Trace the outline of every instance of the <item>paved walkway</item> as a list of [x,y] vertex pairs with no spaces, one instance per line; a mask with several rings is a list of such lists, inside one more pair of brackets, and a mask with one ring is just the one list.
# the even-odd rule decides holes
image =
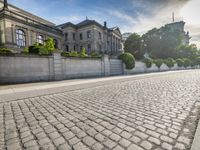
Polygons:
[[42,149],[53,149],[66,150],[70,149],[79,150],[89,149],[98,150],[110,149],[119,150],[158,150],[165,149],[169,150],[184,149],[190,149],[193,139],[200,109],[200,71],[183,71],[181,72],[174,72],[122,77],[115,77],[100,79],[94,79],[53,82],[48,85],[47,83],[41,83],[25,85],[9,86],[1,87],[0,104],[0,149],[14,150],[27,149],[33,150]]

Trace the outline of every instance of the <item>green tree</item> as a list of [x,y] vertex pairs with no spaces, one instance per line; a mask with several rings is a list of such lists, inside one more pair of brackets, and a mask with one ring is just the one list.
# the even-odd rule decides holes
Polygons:
[[53,39],[54,38],[47,38],[49,39],[45,40],[44,44],[44,48],[46,48],[47,49],[49,53],[52,53],[55,49],[55,45],[54,47],[55,43]]
[[155,28],[149,31],[141,37],[143,38],[145,43],[148,46],[146,47],[149,53],[150,57],[155,58],[164,58],[162,59],[170,58],[174,58],[176,55],[176,49],[181,45],[182,39],[182,35],[181,31],[177,30],[171,30],[171,28],[170,28],[166,26],[158,29]]
[[124,46],[125,52],[130,53],[137,59],[142,59],[144,54],[144,52],[142,50],[142,40],[141,36],[136,33],[133,33],[133,34],[129,36],[125,42]]

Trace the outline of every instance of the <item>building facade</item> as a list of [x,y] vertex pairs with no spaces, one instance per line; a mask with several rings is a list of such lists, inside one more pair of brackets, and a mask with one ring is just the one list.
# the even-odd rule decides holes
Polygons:
[[107,23],[105,21],[103,26],[94,20],[90,20],[86,18],[87,19],[77,24],[73,24],[70,22],[58,26],[56,27],[63,31],[64,37],[64,50],[67,51],[81,51],[83,47],[89,52],[94,51],[102,53],[108,53],[113,54],[122,51],[122,36],[120,31],[118,27],[110,28],[107,27]]
[[7,0],[3,0],[5,1],[0,1],[0,29],[1,33],[0,38],[0,45],[6,47],[10,48],[16,52],[20,52],[25,47],[31,46],[37,42],[42,44],[46,39],[50,37],[54,39],[56,48],[65,51],[79,51],[83,49],[81,48],[86,48],[87,52],[94,51],[106,53],[117,53],[118,51],[122,51],[122,36],[118,27],[112,28],[107,28],[106,23],[102,25],[95,21],[86,19],[78,24],[67,23],[60,25],[56,26],[56,25],[46,20],[41,18],[21,9],[9,4],[7,4]]
[[168,24],[164,25],[167,27],[168,27],[173,31],[180,31],[182,34],[182,44],[185,45],[189,45],[191,37],[189,36],[189,32],[185,32],[184,28],[185,24],[185,22],[183,21],[179,21],[181,22],[175,22]]

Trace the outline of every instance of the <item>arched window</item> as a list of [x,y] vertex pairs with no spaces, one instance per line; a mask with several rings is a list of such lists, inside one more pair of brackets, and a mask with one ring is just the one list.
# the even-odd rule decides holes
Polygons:
[[25,32],[23,30],[19,29],[17,29],[16,32],[16,44],[21,47],[25,47],[26,45],[26,39]]
[[42,35],[38,35],[37,38],[37,43],[44,44],[44,37]]

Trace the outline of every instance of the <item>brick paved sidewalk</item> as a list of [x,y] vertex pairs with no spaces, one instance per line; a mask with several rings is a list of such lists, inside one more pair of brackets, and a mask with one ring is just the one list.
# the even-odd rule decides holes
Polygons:
[[0,108],[0,149],[6,149],[10,150],[25,149],[35,150],[39,149],[53,149],[66,150],[70,149],[79,150],[89,149],[98,150],[110,149],[119,150],[159,150],[164,149],[168,150],[185,149],[190,149],[197,123],[200,107],[200,71],[191,71],[180,73],[175,72],[171,74],[159,75],[153,75],[149,78],[139,78],[118,82],[117,81],[112,83],[85,89],[70,91],[23,99],[15,101],[5,102],[1,99]]

